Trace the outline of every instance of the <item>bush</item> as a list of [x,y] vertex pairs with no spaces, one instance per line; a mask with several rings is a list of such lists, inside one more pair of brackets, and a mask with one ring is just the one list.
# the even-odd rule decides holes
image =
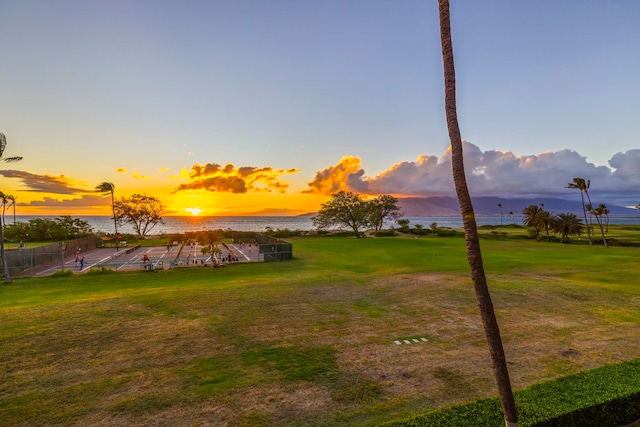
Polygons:
[[459,232],[455,230],[448,228],[438,228],[435,233],[439,236],[442,237],[453,237],[464,236],[464,232]]
[[[521,426],[549,427],[556,426],[617,426],[630,423],[640,418],[640,359],[609,365],[550,381],[537,384],[514,393]],[[467,404],[445,408],[402,420],[381,424],[388,427],[446,426],[499,426],[504,425],[499,399],[495,398],[478,400]]]
[[374,236],[377,237],[384,237],[395,236],[395,230],[391,229],[389,230],[379,230],[374,232]]

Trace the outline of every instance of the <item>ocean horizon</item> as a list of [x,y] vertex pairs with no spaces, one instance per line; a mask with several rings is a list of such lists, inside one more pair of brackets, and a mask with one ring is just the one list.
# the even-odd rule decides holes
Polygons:
[[[308,231],[315,229],[310,216],[165,216],[162,224],[158,224],[147,234],[151,235],[174,234],[188,232],[221,229],[225,230],[263,232],[269,228],[274,230],[283,229]],[[461,217],[439,216],[432,217],[402,217],[409,220],[411,226],[420,225],[428,229],[433,222],[437,223],[438,227],[463,228]],[[109,216],[71,216],[87,222],[92,228],[94,232],[113,233],[114,229],[113,219]],[[478,225],[522,224],[522,216],[507,217],[493,216],[478,216],[476,220]],[[640,224],[640,217],[611,217],[610,224]],[[30,216],[21,216],[17,215],[16,222],[27,222],[32,219],[41,218],[53,219],[62,215]],[[125,234],[135,234],[134,228],[129,225],[118,225],[118,232]],[[13,216],[6,215],[5,219],[7,224],[13,223]],[[386,221],[385,228],[389,228],[395,225],[395,221]]]

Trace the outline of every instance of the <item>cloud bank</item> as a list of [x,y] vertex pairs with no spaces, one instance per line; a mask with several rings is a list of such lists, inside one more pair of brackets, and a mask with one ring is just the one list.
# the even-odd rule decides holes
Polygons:
[[0,170],[0,175],[9,178],[19,179],[26,188],[19,191],[38,192],[61,194],[73,194],[92,193],[95,191],[72,187],[76,181],[63,175],[57,176],[43,175],[33,174],[25,171],[9,170]]
[[111,206],[110,198],[104,198],[100,196],[85,195],[79,198],[64,200],[60,200],[49,197],[44,197],[43,200],[33,201],[21,203],[17,203],[18,206],[29,207],[35,207],[52,208],[50,207],[69,209],[99,208],[106,206]]
[[201,189],[214,192],[244,193],[253,192],[274,192],[285,193],[289,185],[279,176],[300,172],[298,169],[275,169],[271,167],[261,167],[246,166],[236,167],[232,164],[222,165],[215,163],[208,163],[204,165],[197,164],[193,165],[188,175],[189,183],[183,184],[174,189],[173,193],[185,190],[197,190]]
[[[640,203],[640,150],[632,150],[614,155],[609,162],[610,167],[598,166],[588,162],[585,157],[572,150],[563,150],[532,155],[517,155],[510,151],[482,150],[474,144],[463,141],[465,169],[470,190],[474,196],[517,197],[548,196],[570,198],[578,195],[567,189],[567,185],[575,176],[591,180],[591,191],[593,195],[606,196],[609,203],[628,205]],[[344,189],[362,194],[393,194],[399,196],[454,196],[455,192],[451,172],[451,153],[448,148],[441,156],[421,155],[416,160],[397,163],[374,177],[367,177],[358,157],[345,157],[337,164],[318,172],[308,186],[306,193],[331,194],[338,190]]]

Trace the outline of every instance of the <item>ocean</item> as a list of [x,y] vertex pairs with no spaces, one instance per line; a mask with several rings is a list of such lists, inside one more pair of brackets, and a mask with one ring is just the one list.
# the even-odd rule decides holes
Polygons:
[[[269,227],[274,230],[280,229],[299,230],[311,230],[315,228],[312,223],[311,217],[305,216],[168,216],[163,218],[164,224],[158,224],[147,234],[154,235],[180,233],[191,231],[196,231],[222,229],[228,229],[236,231],[246,231],[263,232]],[[458,217],[404,217],[410,220],[410,226],[421,225],[425,228],[429,228],[434,221],[439,227],[462,228],[462,220]],[[108,216],[72,216],[88,222],[95,232],[113,233],[114,227],[112,218]],[[614,217],[609,221],[613,224],[640,224],[640,217]],[[500,216],[491,217],[477,217],[477,225],[501,225],[501,220]],[[522,217],[514,217],[502,217],[502,224],[522,224]],[[17,216],[15,220],[25,222],[37,218],[54,218],[58,216]],[[135,234],[133,228],[128,225],[119,226],[117,226],[120,233]],[[6,222],[10,225],[13,221],[13,216],[6,216]],[[386,229],[395,225],[395,221],[385,224]]]

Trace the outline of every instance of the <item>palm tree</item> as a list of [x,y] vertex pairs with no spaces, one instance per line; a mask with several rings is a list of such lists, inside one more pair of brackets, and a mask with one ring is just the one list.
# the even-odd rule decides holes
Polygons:
[[580,235],[586,226],[581,221],[574,213],[561,213],[554,217],[552,224],[553,231],[561,235],[561,242],[564,243],[567,237],[573,235]]
[[[3,230],[4,226],[4,217],[0,221],[0,256],[2,260],[4,273],[4,277],[6,282],[11,282],[12,280],[10,273],[9,268],[6,257],[6,254],[4,246],[4,234]],[[0,160],[7,162],[15,162],[23,159],[20,157],[16,156],[14,157],[3,157],[7,142],[6,137],[4,133],[0,132]],[[4,193],[0,192],[3,202],[4,202],[6,196]]]
[[22,160],[22,157],[14,156],[16,157],[3,157],[4,151],[6,147],[7,143],[5,134],[1,132],[0,133],[0,159],[5,162],[14,162]]
[[515,226],[515,220],[513,211],[509,211],[508,215],[512,218],[512,222]]
[[541,208],[536,205],[529,205],[528,207],[524,208],[522,212],[524,216],[523,219],[523,224],[529,227],[533,227],[534,229],[536,240],[539,240],[540,236],[540,232],[543,227],[540,220],[540,216],[541,212],[545,212]]
[[602,216],[605,214],[606,206],[605,206],[601,204],[595,208],[592,208],[591,212],[596,219],[597,222],[601,231],[604,246],[607,247],[607,243],[604,232],[605,233],[602,222]]
[[501,225],[503,225],[503,214],[502,205],[503,204],[499,203],[497,205],[500,209],[501,214],[500,212]]
[[518,425],[518,419],[503,347],[499,330],[485,276],[474,211],[465,176],[461,136],[457,118],[455,72],[450,23],[449,0],[439,0],[439,16],[444,73],[445,93],[445,107],[447,124],[451,145],[453,178],[462,216],[469,265],[484,329],[490,352],[494,374],[497,384],[506,425],[509,427]]
[[539,214],[538,221],[542,229],[544,229],[548,241],[550,241],[550,235],[549,231],[553,229],[553,225],[555,220],[555,216],[550,212],[542,210]]
[[568,184],[566,188],[576,189],[580,190],[582,204],[585,223],[587,225],[587,229],[588,239],[589,245],[592,245],[591,235],[586,214],[587,210],[585,205],[584,194],[588,189],[588,185],[586,180],[582,178],[576,177]]
[[10,207],[10,201],[12,197],[12,196],[3,193],[0,199],[0,203],[2,206],[1,220],[3,224],[6,224],[5,215],[7,208]]
[[11,201],[11,205],[13,206],[13,222],[15,225],[16,221],[16,201],[17,197],[10,195],[6,197]]
[[95,187],[95,191],[103,194],[104,195],[110,195],[112,203],[112,210],[114,223],[115,233],[116,249],[118,249],[118,241],[117,218],[115,212],[115,201],[114,197],[115,185],[109,182],[103,182]]

